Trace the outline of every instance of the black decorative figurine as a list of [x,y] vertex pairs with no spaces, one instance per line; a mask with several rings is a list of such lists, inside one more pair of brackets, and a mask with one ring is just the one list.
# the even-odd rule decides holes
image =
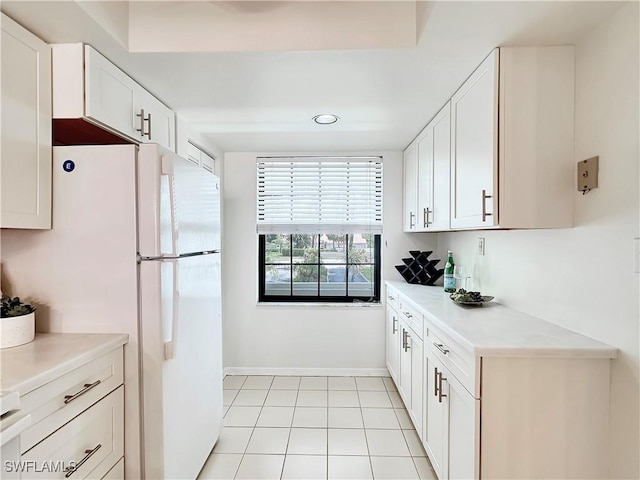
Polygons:
[[434,252],[430,251],[408,251],[413,258],[402,258],[404,264],[395,266],[398,271],[407,282],[413,284],[432,285],[444,274],[444,269],[437,269],[436,266],[441,259],[428,260],[428,257]]

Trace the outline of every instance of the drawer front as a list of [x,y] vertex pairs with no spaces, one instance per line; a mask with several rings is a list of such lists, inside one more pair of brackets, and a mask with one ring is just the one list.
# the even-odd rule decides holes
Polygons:
[[[34,478],[39,479],[101,479],[123,457],[124,437],[124,387],[122,386],[38,444],[21,457],[23,464],[36,466],[22,473],[22,479]],[[68,469],[73,467],[74,471],[69,473]]]
[[388,306],[391,306],[393,309],[398,310],[399,308],[399,294],[397,290],[392,287],[388,285],[387,286],[386,301]]
[[106,475],[102,477],[102,480],[124,480],[125,476],[124,456],[118,462]]
[[32,425],[21,434],[21,453],[25,453],[36,444],[95,403],[123,383],[123,348],[121,347],[88,363],[21,397],[22,410],[26,413],[31,414]]
[[429,349],[431,354],[441,362],[472,395],[476,398],[480,398],[479,385],[479,362],[472,353],[453,340],[452,338],[433,326],[429,322],[425,322],[425,344]]
[[400,296],[399,308],[399,312],[402,320],[413,330],[415,335],[422,340],[423,338],[423,315],[406,301],[403,296]]

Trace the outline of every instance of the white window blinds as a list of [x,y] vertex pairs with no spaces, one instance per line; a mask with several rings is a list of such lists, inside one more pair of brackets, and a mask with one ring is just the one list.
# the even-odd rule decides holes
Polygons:
[[257,233],[382,233],[382,157],[258,157],[257,162],[258,190],[257,195]]

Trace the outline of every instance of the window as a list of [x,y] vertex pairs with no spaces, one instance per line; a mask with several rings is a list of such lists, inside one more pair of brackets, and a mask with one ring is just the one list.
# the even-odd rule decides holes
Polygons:
[[259,238],[259,300],[265,302],[378,302],[380,297],[380,272],[382,220],[382,159],[378,157],[279,157],[275,158],[258,158],[258,210],[257,227]]

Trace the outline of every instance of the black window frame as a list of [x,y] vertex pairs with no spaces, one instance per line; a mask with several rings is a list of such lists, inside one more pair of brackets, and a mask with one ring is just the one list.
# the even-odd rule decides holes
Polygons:
[[[268,295],[265,293],[266,285],[266,270],[267,265],[272,265],[266,263],[266,238],[267,234],[258,234],[258,274],[259,282],[258,301],[262,303],[331,303],[340,304],[361,303],[380,304],[381,278],[381,251],[382,235],[377,233],[373,235],[373,262],[364,265],[373,265],[373,296],[366,296],[348,295],[348,275],[346,275],[347,269],[349,265],[348,254],[344,264],[345,266],[346,294],[337,296],[333,295],[320,295],[320,277],[318,274],[318,294],[313,296],[309,295],[293,295],[293,273],[291,276],[290,282],[291,286],[289,295]],[[300,265],[293,263],[293,248],[290,248],[291,256],[290,263],[280,263],[276,265],[290,265],[292,269],[294,265]],[[318,242],[318,268],[322,265],[320,253],[320,242]]]

